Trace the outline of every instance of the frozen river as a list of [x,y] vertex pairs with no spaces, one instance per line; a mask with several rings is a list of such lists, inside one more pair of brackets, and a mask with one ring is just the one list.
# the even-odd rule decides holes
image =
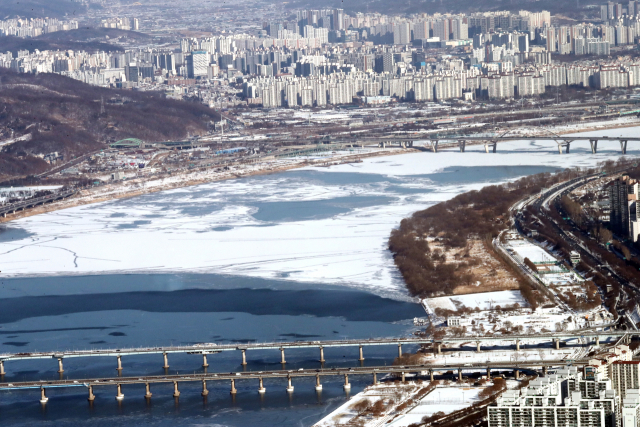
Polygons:
[[[591,166],[600,161],[619,158],[615,145],[599,147],[598,155],[589,154],[588,143],[572,145],[570,155],[559,155],[554,142],[501,143],[496,154],[486,154],[483,147],[467,147],[467,152],[418,153],[369,159],[359,164],[301,170],[219,182],[63,210],[10,222],[0,234],[0,352],[54,349],[185,343],[344,338],[406,335],[413,331],[409,320],[422,313],[418,305],[410,302],[386,248],[389,233],[403,217],[465,191],[527,175],[572,166]],[[44,412],[33,395],[24,392],[0,395],[0,424],[25,425],[55,421],[56,425],[132,425],[310,425],[345,399],[338,380],[326,385],[321,398],[312,391],[311,382],[297,386],[293,401],[285,396],[283,384],[267,384],[266,402],[258,399],[255,384],[241,385],[236,404],[230,401],[226,384],[213,391],[204,407],[198,392],[185,387],[179,406],[159,387],[152,407],[145,407],[142,390],[132,389],[122,408],[116,405],[110,390],[99,396],[91,412],[82,393],[55,391]],[[7,363],[8,380],[54,378],[56,361],[33,364]],[[113,359],[70,363],[66,373],[77,378],[115,372]],[[125,376],[160,372],[161,360],[125,361]],[[249,369],[264,370],[278,360],[278,353],[251,354]],[[303,351],[287,357],[293,367],[316,367],[317,354]],[[372,349],[365,363],[378,364],[391,363],[395,349]],[[208,362],[226,372],[240,368],[233,355],[217,355]],[[357,363],[355,351],[337,350],[326,359],[336,365]],[[195,356],[176,356],[171,369],[201,369]],[[633,134],[633,128],[606,132],[609,136]],[[369,379],[354,382],[354,393],[363,387]],[[637,155],[636,147],[630,147],[629,155]]]

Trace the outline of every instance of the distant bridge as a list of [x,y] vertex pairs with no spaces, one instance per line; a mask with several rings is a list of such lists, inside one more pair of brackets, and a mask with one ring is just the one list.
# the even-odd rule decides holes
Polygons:
[[76,193],[76,190],[68,190],[65,191],[46,196],[35,198],[29,199],[11,204],[0,206],[0,213],[4,218],[8,214],[15,213],[18,211],[33,207],[50,202],[52,202],[70,197]]
[[99,378],[76,380],[40,381],[31,381],[7,383],[0,383],[0,391],[10,391],[34,389],[40,389],[40,403],[47,403],[46,389],[57,388],[73,388],[84,387],[88,389],[88,401],[95,401],[94,388],[116,387],[116,400],[124,400],[123,386],[128,385],[144,384],[146,388],[145,398],[150,399],[152,395],[150,388],[151,384],[173,383],[174,389],[173,397],[180,397],[179,383],[202,383],[202,396],[208,396],[207,382],[218,381],[230,381],[230,392],[233,396],[237,393],[236,382],[251,380],[258,382],[257,392],[261,394],[267,392],[262,381],[267,378],[279,378],[287,381],[286,392],[294,392],[293,378],[315,377],[315,391],[322,391],[321,377],[332,376],[344,376],[344,390],[350,390],[349,375],[372,375],[374,385],[378,383],[377,374],[394,374],[405,383],[406,375],[429,376],[432,382],[436,373],[457,372],[458,381],[463,379],[463,372],[486,370],[486,375],[491,378],[491,370],[513,370],[513,375],[518,378],[521,370],[528,370],[542,368],[544,375],[549,367],[587,364],[583,361],[551,360],[521,362],[493,362],[469,364],[458,364],[442,366],[416,365],[402,366],[387,366],[298,370],[287,370],[220,373],[204,373],[181,375],[144,376],[109,378]]
[[543,335],[474,336],[460,337],[446,337],[441,339],[413,337],[409,338],[382,338],[378,339],[283,342],[236,344],[199,344],[187,346],[154,347],[140,348],[116,349],[75,350],[54,352],[37,352],[6,354],[0,354],[0,376],[5,374],[5,362],[20,360],[51,359],[57,359],[60,374],[64,373],[63,360],[69,358],[94,357],[115,357],[117,361],[117,370],[122,371],[122,357],[149,354],[162,354],[164,361],[163,368],[169,369],[168,355],[177,353],[201,355],[203,359],[203,368],[208,366],[207,355],[228,351],[241,351],[242,365],[247,365],[246,352],[261,350],[279,350],[281,354],[281,364],[286,364],[285,349],[302,349],[315,348],[319,350],[319,361],[324,363],[324,348],[337,347],[358,347],[359,361],[364,361],[364,347],[371,346],[384,346],[395,345],[398,349],[398,356],[402,356],[402,345],[432,345],[434,353],[441,354],[443,345],[450,344],[475,343],[477,352],[481,351],[483,344],[503,342],[512,342],[516,350],[520,350],[521,344],[548,341],[554,344],[556,349],[560,349],[560,344],[564,341],[575,339],[588,340],[599,346],[601,340],[608,338],[618,339],[623,338],[627,340],[634,336],[640,336],[640,331],[584,331],[582,332],[568,332]]
[[498,142],[539,140],[542,141],[556,141],[559,153],[562,154],[564,149],[566,153],[570,153],[571,142],[582,141],[589,141],[592,154],[597,154],[598,142],[603,141],[609,142],[610,141],[619,142],[622,155],[626,154],[628,142],[639,142],[640,138],[630,137],[588,136],[526,136],[521,135],[499,136],[463,136],[450,135],[421,137],[417,135],[410,136],[406,135],[392,135],[383,137],[369,138],[364,138],[357,140],[364,145],[376,145],[383,148],[395,145],[402,147],[413,147],[414,141],[429,141],[429,147],[434,153],[438,152],[440,143],[457,144],[460,152],[465,152],[467,143],[472,144],[483,144],[487,153],[491,152],[496,153]]

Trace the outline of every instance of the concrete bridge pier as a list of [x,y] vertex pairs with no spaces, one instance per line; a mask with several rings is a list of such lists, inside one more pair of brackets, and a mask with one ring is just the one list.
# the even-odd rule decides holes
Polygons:
[[242,361],[241,365],[244,366],[248,365],[247,364],[246,359],[246,350],[244,349],[242,349]]
[[476,342],[477,346],[477,352],[481,352],[481,342],[479,341]]
[[318,373],[316,376],[316,382],[315,389],[317,392],[322,391],[322,384],[320,382],[320,377]]
[[117,384],[117,391],[116,400],[121,401],[124,399],[124,394],[122,393],[121,384]]
[[486,370],[486,375],[489,380],[491,379],[491,369],[488,367]]
[[201,354],[203,355],[203,363],[202,367],[205,368],[207,368],[209,365],[207,361],[207,354],[205,353]]
[[627,140],[620,140],[621,151],[623,155],[625,155],[627,151]]
[[46,398],[45,388],[43,387],[41,387],[41,396],[40,403],[42,404],[46,404],[48,401],[49,400],[47,396]]
[[64,372],[63,365],[63,358],[58,358],[58,362],[59,368],[57,372],[60,374],[62,374]]
[[557,338],[555,338],[554,341],[555,345],[555,349],[558,350],[560,349],[560,340]]
[[0,376],[4,376],[5,375],[4,362],[5,361],[0,361]]
[[348,375],[349,374],[345,374],[344,377],[345,377],[345,381],[343,386],[344,390],[350,390],[351,388],[351,386],[349,382]]
[[357,359],[361,362],[365,360],[363,356],[363,347],[361,344],[359,347],[359,359]]
[[514,375],[515,379],[519,379],[520,373],[521,372],[517,369],[514,369]]
[[280,348],[281,354],[281,364],[286,364],[285,355],[285,353],[284,348]]
[[596,346],[600,346],[600,338],[601,337],[597,336],[595,338],[595,344]]
[[119,375],[123,369],[122,366],[121,357],[119,354],[117,357],[117,366],[116,370],[118,371]]
[[516,340],[516,351],[520,351],[520,340]]
[[398,357],[402,357],[402,344],[400,343],[398,343]]
[[261,376],[259,379],[259,386],[258,393],[263,394],[267,391],[266,390],[263,385],[263,379]]
[[377,379],[377,375],[374,371],[373,376],[373,385],[377,385],[378,383]]
[[401,379],[402,383],[405,383],[406,382],[405,377],[405,372],[402,372],[401,375]]
[[164,361],[163,369],[169,369],[168,358],[167,353],[163,353]]
[[434,352],[437,354],[441,354],[442,352],[442,343],[434,343]]
[[324,355],[324,351],[323,347],[319,347],[320,351],[320,357],[319,361],[320,363],[324,363],[325,362]]
[[290,375],[287,377],[288,381],[288,385],[286,389],[286,390],[288,393],[292,393],[294,390],[294,388],[292,384],[291,376]]
[[178,386],[178,382],[176,381],[174,381],[174,391],[173,396],[174,398],[178,398],[180,395],[179,389]]
[[493,153],[496,153],[497,149],[497,143],[496,141],[492,141],[484,144],[485,148],[485,152],[488,153],[490,152],[489,149],[491,147]]
[[466,141],[464,140],[459,140],[458,143],[461,154],[465,152],[466,145]]
[[590,143],[592,154],[596,154],[597,152],[597,148],[598,140],[596,139],[590,139],[589,141]]
[[433,382],[434,380],[434,372],[431,368],[429,371],[430,379],[430,381]]
[[202,390],[201,394],[204,398],[205,397],[209,394],[206,383],[206,380],[203,380],[202,383]]
[[563,146],[566,146],[566,153],[569,154],[570,152],[570,141],[561,141],[563,142],[558,142],[557,141],[559,154],[563,154]]
[[89,402],[93,402],[95,399],[95,395],[93,393],[93,386],[91,385],[89,385],[88,389],[89,393],[88,400]]
[[237,390],[235,386],[235,379],[231,379],[231,388],[230,393],[231,395],[235,395],[237,392]]
[[543,366],[542,369],[543,376],[547,376],[547,370],[548,370],[547,366]]
[[458,381],[462,381],[462,369],[460,368],[458,368]]
[[151,384],[147,383],[145,385],[145,390],[146,390],[144,398],[149,399],[152,397],[152,393],[150,391],[150,385]]
[[432,140],[431,143],[431,148],[432,152],[437,153],[438,151],[438,145],[439,141],[437,140]]

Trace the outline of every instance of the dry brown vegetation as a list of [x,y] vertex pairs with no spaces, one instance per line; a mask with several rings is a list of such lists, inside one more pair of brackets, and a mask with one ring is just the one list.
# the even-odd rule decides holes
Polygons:
[[[411,217],[403,219],[399,228],[392,231],[389,241],[389,248],[411,294],[420,297],[429,297],[467,292],[479,283],[486,285],[482,291],[495,290],[486,279],[486,272],[479,269],[480,259],[471,253],[477,241],[482,241],[485,250],[501,267],[492,269],[508,271],[515,280],[512,289],[518,287],[524,297],[533,308],[546,303],[545,290],[534,286],[510,260],[494,249],[491,242],[500,232],[508,227],[510,206],[529,195],[537,194],[543,189],[559,182],[600,171],[611,172],[631,165],[631,160],[622,159],[617,162],[607,161],[590,170],[568,170],[555,174],[546,173],[529,176],[507,184],[486,187],[480,190],[459,195],[450,200],[415,213]],[[553,249],[568,257],[570,250],[569,245],[561,239],[549,225],[535,219],[534,210],[530,209],[524,213],[534,224],[533,228],[538,234],[537,239],[552,245]],[[575,215],[582,215],[581,209],[564,199],[564,204]],[[590,291],[593,298],[583,303],[587,305],[595,304],[598,298]],[[593,282],[600,287],[602,278],[595,277]],[[577,298],[572,304],[583,305]],[[608,231],[599,229],[604,236]],[[608,258],[616,258],[611,253]]]
[[[403,219],[398,229],[393,230],[389,242],[389,248],[411,294],[416,296],[425,297],[455,293],[458,287],[469,287],[480,280],[475,270],[479,261],[470,256],[471,240],[483,240],[486,246],[491,246],[490,242],[502,230],[507,227],[509,219],[508,209],[513,203],[529,194],[535,194],[545,187],[569,178],[574,172],[566,172],[553,175],[548,173],[529,176],[508,184],[492,186],[459,195],[452,199],[415,213],[409,218]],[[455,260],[449,260],[443,249],[457,249],[461,255]],[[440,247],[432,248],[428,241],[429,237],[436,238]]]
[[[211,121],[219,118],[218,114],[202,104],[168,99],[156,93],[107,89],[89,85],[55,74],[20,74],[0,67],[0,140],[31,133],[33,139],[7,145],[0,153],[0,179],[39,173],[47,169],[49,165],[36,156],[56,151],[64,156],[66,161],[78,156],[103,148],[105,142],[133,137],[149,142],[184,139],[188,136],[205,133]],[[101,106],[103,98],[105,113],[101,115]]]

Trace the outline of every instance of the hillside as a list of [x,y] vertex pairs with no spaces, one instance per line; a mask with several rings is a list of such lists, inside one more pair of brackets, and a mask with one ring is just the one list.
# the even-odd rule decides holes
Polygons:
[[153,39],[149,36],[138,32],[108,28],[98,28],[84,27],[76,30],[64,31],[60,31],[42,35],[34,38],[22,38],[10,36],[0,38],[0,43],[2,47],[2,52],[11,51],[16,55],[18,50],[28,50],[32,52],[36,49],[41,51],[46,50],[82,50],[90,52],[99,51],[124,51],[123,47],[113,43],[148,43]]
[[[0,143],[14,137],[30,134],[32,139],[4,145],[0,154],[0,182],[46,171],[49,165],[36,156],[56,151],[69,159],[104,147],[107,142],[133,137],[149,142],[182,139],[190,135],[206,133],[210,122],[219,119],[218,114],[202,104],[166,99],[161,94],[101,88],[88,85],[56,74],[18,74],[9,70],[0,68]],[[105,113],[101,115],[101,102],[104,98]]]
[[50,40],[44,36],[33,38],[23,38],[11,36],[0,38],[0,42],[2,46],[2,52],[12,52],[16,57],[19,50],[27,50],[31,52],[38,50],[42,51],[47,50],[71,50],[92,52],[97,51],[104,51],[108,52],[119,51],[124,51],[121,47],[101,42],[94,41],[90,42],[80,42],[65,40],[58,41],[56,40]]
[[104,28],[82,27],[76,30],[61,31],[45,34],[36,39],[45,40],[52,42],[107,42],[114,39],[126,39],[139,42],[149,42],[153,38],[140,32],[110,28]]

